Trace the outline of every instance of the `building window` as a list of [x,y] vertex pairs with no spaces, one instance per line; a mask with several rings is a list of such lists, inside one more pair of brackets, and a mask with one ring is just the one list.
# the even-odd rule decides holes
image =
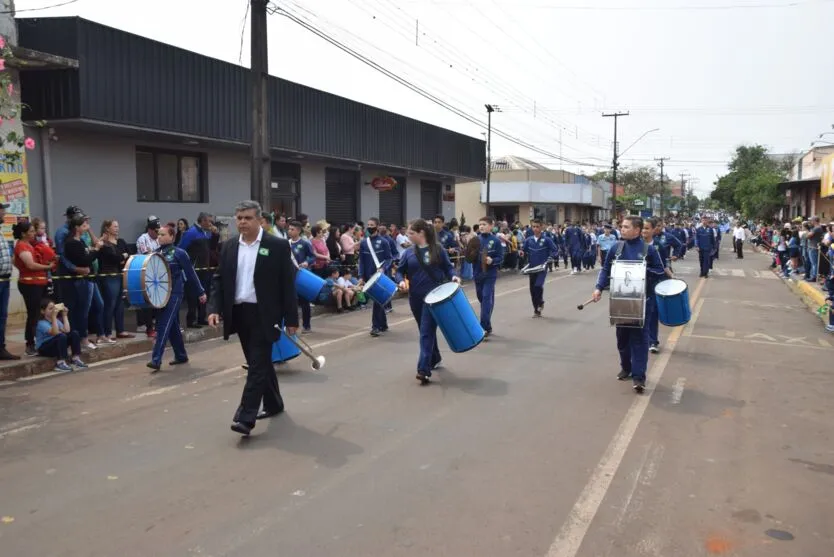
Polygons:
[[300,172],[301,168],[298,164],[273,161],[271,167],[271,191],[270,202],[267,208],[277,216],[284,215],[288,218],[294,218],[298,213],[298,205],[300,193]]
[[136,148],[137,201],[158,202],[182,202],[203,203],[208,201],[207,189],[206,155],[201,153],[160,150],[149,148]]

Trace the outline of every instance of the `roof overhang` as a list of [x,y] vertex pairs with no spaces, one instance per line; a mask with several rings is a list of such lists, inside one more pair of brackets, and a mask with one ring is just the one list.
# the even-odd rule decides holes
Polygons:
[[789,189],[796,189],[810,187],[819,189],[821,185],[821,181],[820,178],[812,178],[814,179],[809,179],[786,182],[780,183],[778,187],[780,191],[785,191]]

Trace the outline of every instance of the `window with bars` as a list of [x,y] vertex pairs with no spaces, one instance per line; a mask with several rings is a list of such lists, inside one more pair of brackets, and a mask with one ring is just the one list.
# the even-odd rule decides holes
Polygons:
[[206,164],[206,155],[202,153],[162,150],[151,148],[136,147],[137,200],[141,202],[178,202],[203,203],[208,201],[208,190]]

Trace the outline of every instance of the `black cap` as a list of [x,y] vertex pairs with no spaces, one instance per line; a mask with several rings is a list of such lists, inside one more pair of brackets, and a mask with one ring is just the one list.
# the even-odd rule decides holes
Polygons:
[[82,215],[83,211],[80,207],[76,206],[70,206],[66,209],[65,216],[69,218],[70,218],[76,215]]

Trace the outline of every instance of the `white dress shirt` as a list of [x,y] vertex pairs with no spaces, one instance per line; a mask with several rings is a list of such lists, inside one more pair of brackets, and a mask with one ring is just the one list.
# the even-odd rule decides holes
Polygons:
[[739,226],[734,231],[734,238],[737,240],[745,240],[745,231],[743,227]]
[[257,304],[257,300],[254,282],[254,274],[256,261],[263,234],[263,229],[259,228],[258,238],[252,243],[248,245],[244,240],[242,234],[239,238],[239,248],[237,260],[237,267],[234,304],[248,303]]

